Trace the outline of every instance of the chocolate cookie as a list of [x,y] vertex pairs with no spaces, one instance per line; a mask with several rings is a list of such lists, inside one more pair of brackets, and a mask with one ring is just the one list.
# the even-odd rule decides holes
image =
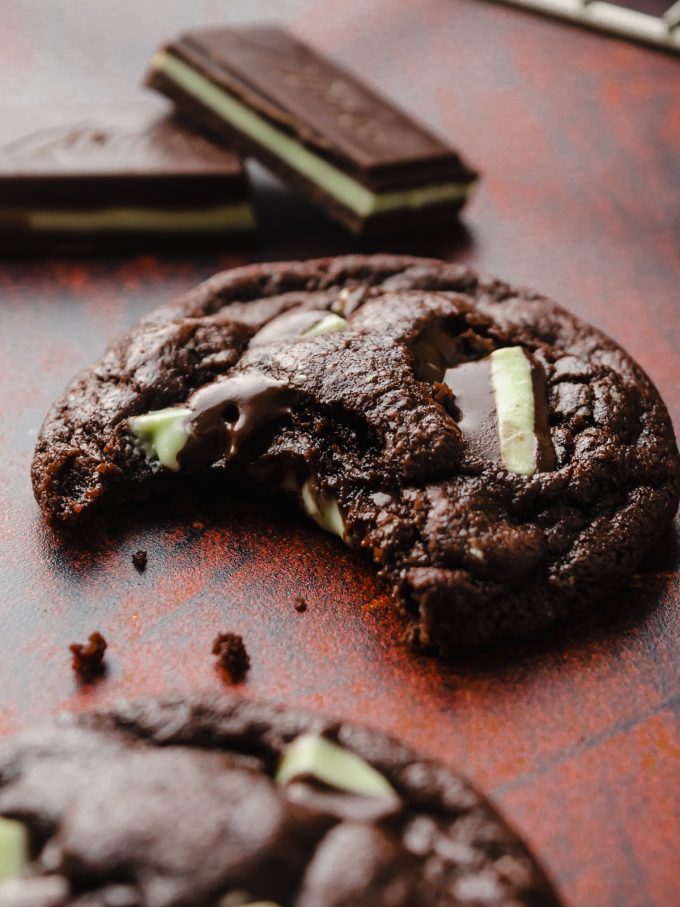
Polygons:
[[146,701],[92,714],[66,715],[0,743],[0,879],[0,902],[7,907],[224,907],[388,907],[554,907],[560,902],[524,845],[497,814],[464,780],[384,735],[365,728],[232,697],[209,699]]
[[668,413],[646,374],[613,341],[536,293],[481,279],[464,266],[395,256],[352,256],[318,261],[254,265],[217,275],[180,301],[153,312],[110,349],[96,367],[78,377],[48,415],[39,437],[33,468],[35,494],[47,518],[72,523],[100,503],[149,494],[191,472],[221,473],[236,480],[264,483],[298,503],[317,523],[372,557],[408,623],[413,641],[446,653],[504,638],[524,636],[580,609],[630,573],[668,525],[678,505],[679,455]]

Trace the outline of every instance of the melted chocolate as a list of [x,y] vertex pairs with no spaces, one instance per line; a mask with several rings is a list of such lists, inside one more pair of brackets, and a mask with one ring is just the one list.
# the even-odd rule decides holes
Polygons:
[[459,415],[458,423],[463,435],[468,453],[498,464],[502,463],[495,399],[491,378],[491,363],[489,357],[481,360],[466,363],[446,371],[444,375],[444,383],[453,391]]
[[556,457],[551,438],[549,420],[549,401],[547,379],[542,365],[530,356],[532,381],[534,396],[534,433],[537,445],[536,455],[537,471],[542,472],[553,470],[556,464]]
[[289,413],[299,393],[284,383],[257,373],[243,373],[211,384],[197,391],[188,403],[194,414],[191,420],[191,436],[178,458],[182,465],[205,465],[221,459],[232,460],[236,458],[247,439],[258,429]]
[[[443,378],[445,384],[453,391],[459,415],[458,423],[464,437],[468,454],[502,465],[502,460],[495,398],[491,373],[491,359],[487,358],[463,364],[445,371]],[[548,408],[548,397],[546,376],[542,366],[531,355],[526,354],[530,363],[534,398],[534,436],[536,444],[536,471],[549,471],[555,467],[555,455],[550,435]]]
[[412,345],[411,349],[416,361],[416,372],[421,381],[438,382],[443,381],[446,370],[458,364],[462,358],[460,344],[457,337],[452,336],[439,322],[424,331]]

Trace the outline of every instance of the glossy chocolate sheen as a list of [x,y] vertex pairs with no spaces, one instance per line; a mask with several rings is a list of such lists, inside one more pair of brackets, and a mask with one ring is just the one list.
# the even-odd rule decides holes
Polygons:
[[101,206],[132,206],[147,209],[195,209],[248,198],[248,188],[241,162],[236,154],[207,140],[169,114],[165,105],[149,101],[139,101],[123,106],[84,108],[33,108],[26,110],[4,110],[0,119],[0,223],[23,211],[66,209],[70,211],[89,210]]
[[[444,382],[454,392],[459,418],[458,424],[462,431],[467,453],[502,465],[502,455],[498,430],[498,416],[492,378],[491,359],[487,358],[466,363],[445,371]],[[555,467],[555,454],[550,435],[547,382],[543,366],[531,355],[528,359],[530,364],[534,410],[534,435],[536,447],[535,459],[537,471],[549,471]]]
[[491,366],[489,357],[481,360],[464,363],[446,372],[445,383],[454,392],[456,408],[459,415],[458,423],[463,435],[467,452],[498,464],[502,463],[495,398],[491,377]]
[[281,29],[272,27],[201,29],[187,33],[168,45],[167,50],[259,114],[323,157],[330,159],[374,190],[446,180],[470,181],[475,176],[451,147],[346,71]]
[[217,459],[233,459],[256,429],[289,413],[292,406],[298,396],[294,388],[263,375],[253,374],[240,374],[208,385],[197,392],[190,403],[193,413],[190,440],[179,456],[181,464],[209,464]]

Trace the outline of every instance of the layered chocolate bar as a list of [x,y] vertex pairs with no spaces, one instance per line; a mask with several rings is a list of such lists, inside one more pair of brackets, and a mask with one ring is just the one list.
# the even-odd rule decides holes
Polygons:
[[452,220],[465,201],[477,175],[464,163],[454,149],[352,75],[278,27],[207,28],[186,33],[154,55],[146,83],[172,99],[185,117],[220,137],[243,153],[252,155],[356,233],[386,227],[413,229],[414,225]]
[[171,116],[164,105],[142,101],[89,113],[82,110],[50,110],[6,111],[0,120],[0,250],[70,245],[87,246],[193,236],[217,238],[255,226],[247,179],[237,154],[214,144]]

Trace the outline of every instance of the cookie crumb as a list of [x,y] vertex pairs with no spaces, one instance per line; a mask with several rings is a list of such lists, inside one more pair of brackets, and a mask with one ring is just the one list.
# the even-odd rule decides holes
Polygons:
[[69,646],[72,656],[72,667],[82,680],[89,681],[101,676],[105,673],[104,655],[107,648],[107,642],[98,631],[89,636],[89,641],[85,645],[74,643]]
[[148,558],[146,550],[140,549],[133,554],[131,559],[133,564],[138,570],[143,571],[146,567]]
[[227,682],[234,684],[243,681],[250,667],[250,659],[241,636],[234,633],[221,633],[213,640],[212,654],[217,656],[218,664]]
[[307,602],[303,596],[297,595],[294,600],[294,607],[297,613],[304,613],[307,609]]

